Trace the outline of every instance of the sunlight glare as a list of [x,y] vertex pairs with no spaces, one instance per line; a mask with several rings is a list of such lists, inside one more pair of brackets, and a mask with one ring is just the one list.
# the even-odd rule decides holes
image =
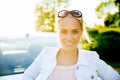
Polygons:
[[103,20],[98,19],[96,13],[95,14],[95,9],[98,5],[98,3],[99,5],[101,1],[104,1],[102,0],[94,0],[94,2],[90,0],[71,0],[70,5],[72,5],[68,8],[72,9],[76,9],[80,10],[83,14],[83,19],[86,24],[90,27],[91,27],[96,23],[104,25],[103,24]]
[[0,1],[0,11],[1,9],[0,14],[0,35],[9,34],[19,34],[24,33],[33,32],[35,31],[34,20],[35,20],[34,11],[35,1],[33,0],[4,0]]

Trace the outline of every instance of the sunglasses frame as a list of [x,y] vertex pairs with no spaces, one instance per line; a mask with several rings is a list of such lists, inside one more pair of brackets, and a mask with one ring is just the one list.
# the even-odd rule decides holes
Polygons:
[[[62,10],[58,12],[58,16],[59,18],[63,18],[67,16],[69,14],[70,14],[74,17],[78,18],[82,18],[82,12],[78,10],[72,10],[70,11],[66,10]],[[64,11],[65,13],[66,11],[66,15],[62,16],[60,16],[60,13]],[[76,13],[75,12],[80,14],[77,16],[73,14]]]

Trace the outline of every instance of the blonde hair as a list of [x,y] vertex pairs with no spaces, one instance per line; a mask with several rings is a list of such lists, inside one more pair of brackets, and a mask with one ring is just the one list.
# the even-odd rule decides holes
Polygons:
[[84,21],[83,23],[83,33],[82,38],[87,40],[87,42],[91,43],[91,41],[89,33],[88,34],[86,27],[88,26],[84,25]]

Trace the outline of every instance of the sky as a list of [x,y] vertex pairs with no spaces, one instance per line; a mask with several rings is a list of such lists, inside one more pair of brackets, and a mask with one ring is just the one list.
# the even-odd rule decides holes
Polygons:
[[[41,3],[42,0],[0,0],[0,35],[16,34],[27,33],[35,32],[35,27],[34,23],[36,18],[34,14],[34,6],[39,3]],[[94,10],[95,10],[95,7],[103,0],[93,0],[95,1],[87,0],[73,0],[69,3],[71,3],[71,6],[68,8],[75,9],[79,9],[83,14],[83,16],[84,22],[90,26],[94,25],[94,23],[98,23],[102,24],[102,21],[98,20]]]
[[4,35],[15,34],[19,34],[24,33],[22,34],[35,31],[34,26],[34,22],[35,18],[34,13],[34,7],[35,3],[34,0],[0,0],[0,35]]
[[102,0],[93,0],[95,1],[87,0],[78,0],[80,1],[76,0],[72,0],[71,2],[71,6],[70,9],[77,9],[81,11],[83,15],[83,19],[86,24],[90,27],[92,27],[95,23],[100,24],[104,25],[103,24],[103,20],[98,19],[96,13],[95,12],[95,8],[99,5],[101,1],[104,1]]

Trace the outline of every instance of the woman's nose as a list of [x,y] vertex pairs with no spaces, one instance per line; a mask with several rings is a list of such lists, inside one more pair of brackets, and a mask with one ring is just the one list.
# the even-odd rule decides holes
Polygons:
[[66,36],[66,40],[72,40],[73,38],[71,34],[67,34]]

